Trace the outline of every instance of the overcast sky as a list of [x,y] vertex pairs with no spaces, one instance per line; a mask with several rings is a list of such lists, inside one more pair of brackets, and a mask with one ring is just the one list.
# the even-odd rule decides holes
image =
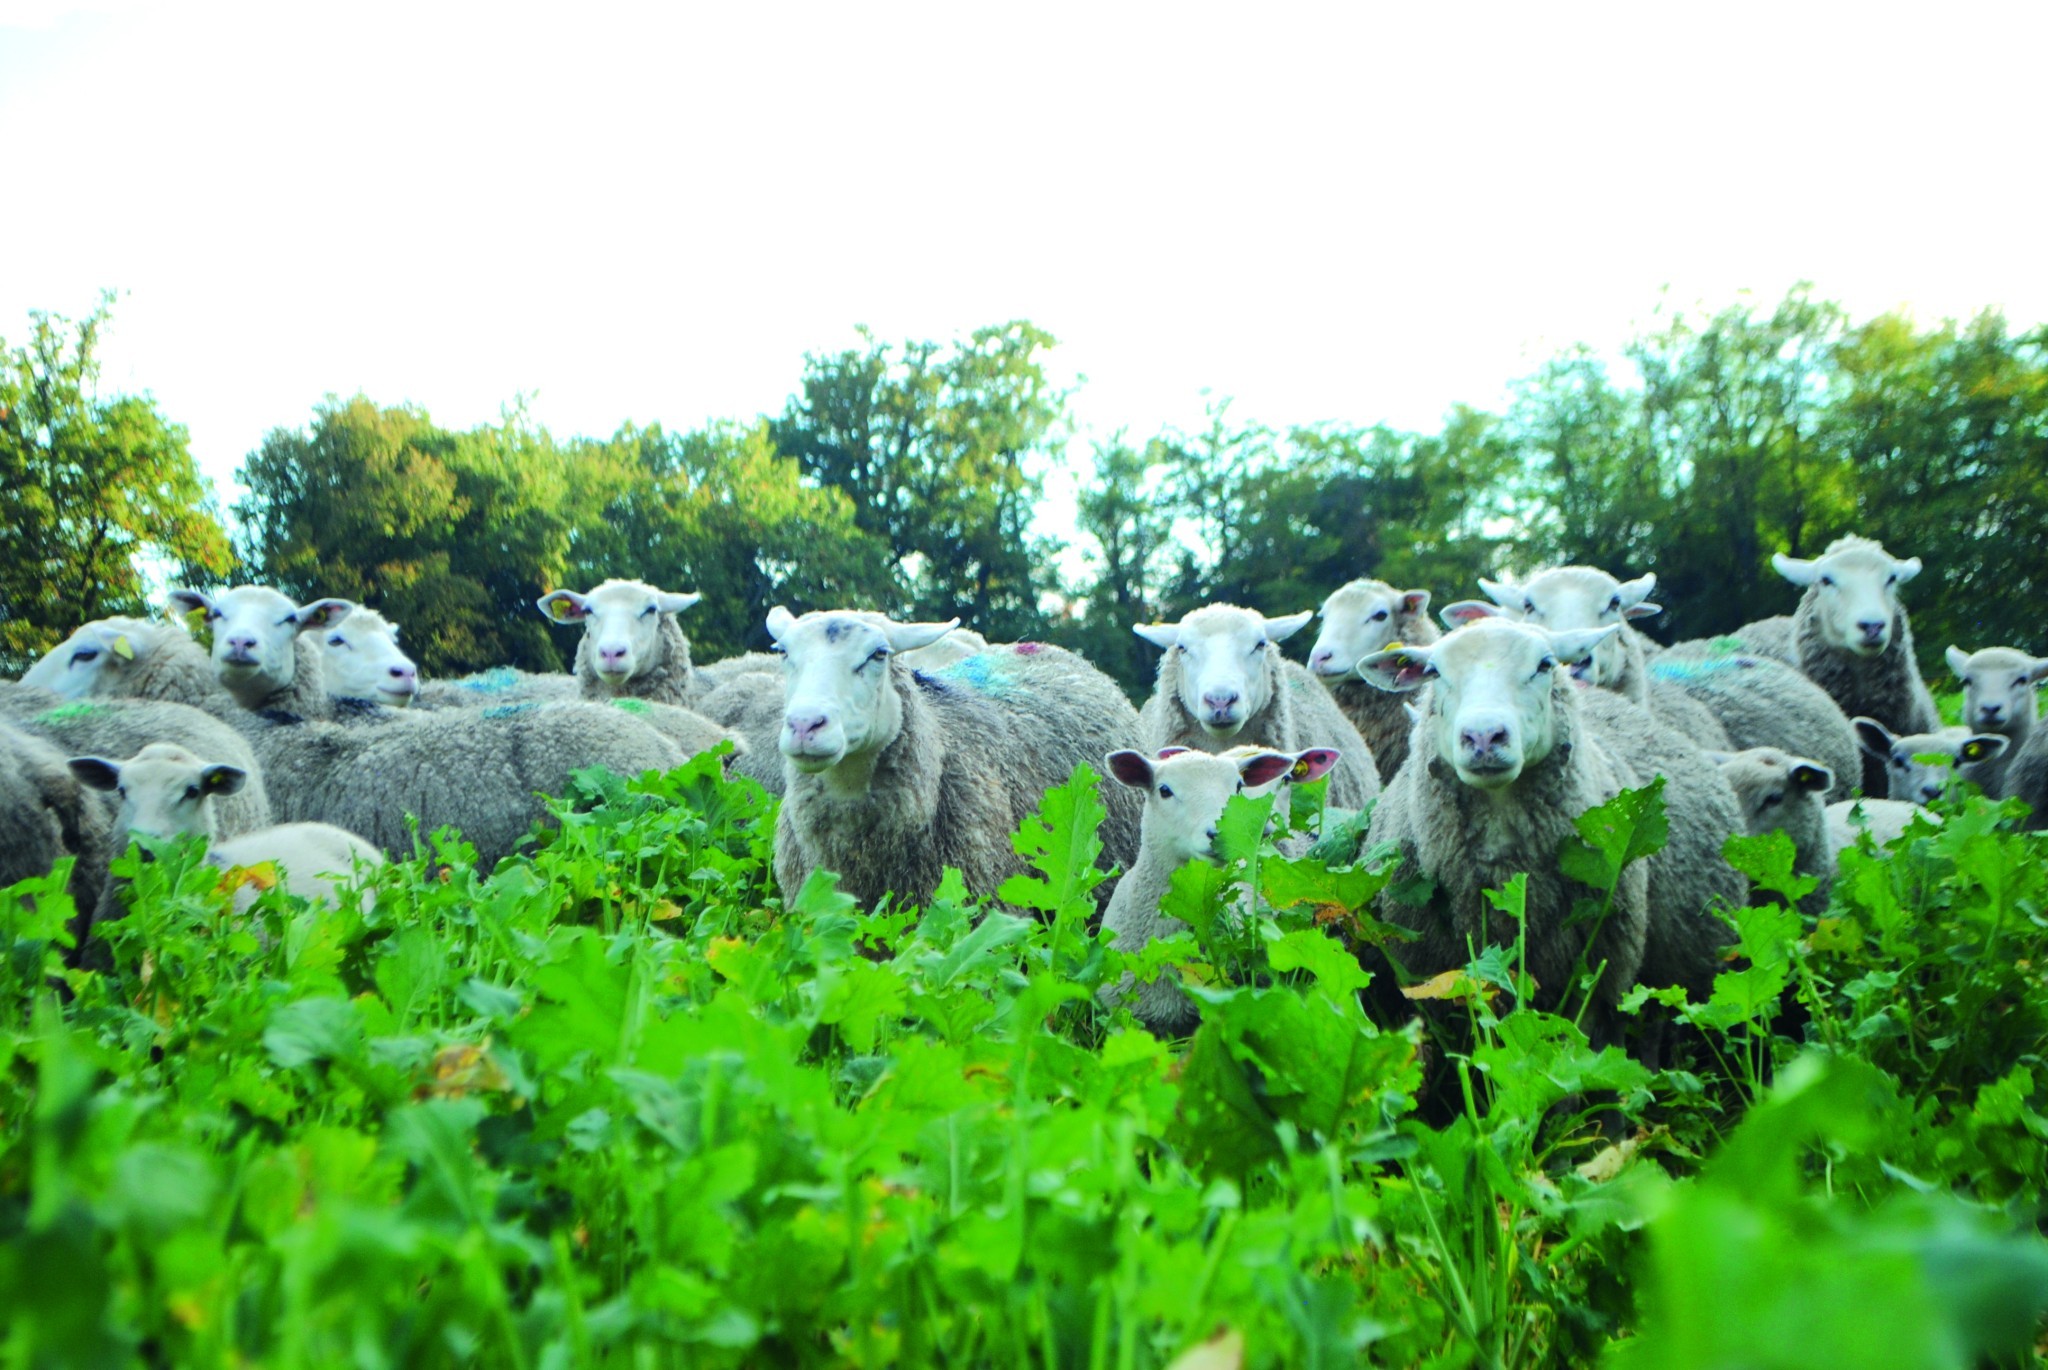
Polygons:
[[1434,424],[1451,402],[1498,403],[1505,382],[1576,339],[1611,349],[1653,322],[1660,299],[1718,308],[1746,289],[1767,302],[1802,277],[1861,316],[1903,306],[1926,322],[2000,305],[2017,324],[2048,320],[2042,85],[2048,6],[1645,5],[1612,8],[1081,4],[551,6],[70,4],[63,0],[0,0],[0,119],[7,159],[0,223],[0,336],[20,338],[32,307],[82,315],[104,287],[122,291],[106,353],[111,387],[150,390],[222,484],[271,426],[303,424],[327,392],[420,403],[449,427],[490,421],[515,393],[557,434],[608,434],[626,419],[680,426],[780,409],[808,351],[850,346],[861,322],[888,339],[955,337],[983,323],[1026,317],[1060,337],[1056,368],[1085,378],[1075,410],[1097,433],[1199,423],[1207,388],[1264,421]]

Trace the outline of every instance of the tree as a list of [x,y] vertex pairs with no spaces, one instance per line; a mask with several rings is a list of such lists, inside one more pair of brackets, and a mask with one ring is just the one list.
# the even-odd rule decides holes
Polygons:
[[103,297],[92,314],[75,325],[61,316],[34,311],[27,345],[12,349],[0,340],[0,669],[16,672],[84,621],[113,614],[144,614],[153,578],[164,575],[216,584],[233,566],[229,543],[215,512],[212,490],[188,451],[187,431],[161,416],[149,396],[100,397],[97,347],[110,316],[111,297]]
[[1077,617],[1055,635],[1133,691],[1142,693],[1155,668],[1158,650],[1131,632],[1134,624],[1156,621],[1164,613],[1166,556],[1171,545],[1172,509],[1161,493],[1165,464],[1155,442],[1134,448],[1119,435],[1094,449],[1094,480],[1077,494],[1077,530],[1095,546],[1096,575],[1077,595]]

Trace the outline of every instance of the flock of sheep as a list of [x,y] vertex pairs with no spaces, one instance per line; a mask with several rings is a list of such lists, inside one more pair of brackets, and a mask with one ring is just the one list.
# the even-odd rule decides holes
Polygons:
[[[1389,886],[1374,914],[1414,934],[1394,951],[1403,977],[1424,977],[1465,963],[1470,945],[1505,935],[1484,894],[1526,872],[1528,963],[1540,1001],[1556,1002],[1581,966],[1595,973],[1603,1013],[1636,983],[1705,988],[1729,934],[1717,912],[1751,896],[1721,852],[1729,834],[1784,829],[1823,904],[1836,853],[1864,825],[1883,840],[1958,776],[2048,814],[2048,731],[2033,728],[2047,660],[2002,647],[1947,656],[1965,691],[1967,727],[1940,728],[1897,593],[1921,568],[1862,538],[1841,538],[1816,560],[1773,559],[1802,594],[1795,612],[1722,637],[1660,648],[1636,630],[1656,581],[1567,566],[1506,583],[1429,616],[1430,594],[1361,579],[1329,596],[1305,667],[1281,651],[1314,615],[1274,618],[1220,603],[1135,631],[1163,650],[1156,687],[1141,711],[1081,656],[1043,643],[991,645],[953,623],[900,623],[863,611],[770,612],[772,650],[699,667],[678,619],[698,598],[623,580],[543,597],[541,612],[585,629],[569,674],[490,673],[425,683],[383,615],[341,599],[299,605],[271,588],[172,592],[172,608],[204,615],[206,646],[178,620],[89,622],[0,693],[0,886],[77,855],[73,894],[98,920],[121,912],[106,862],[129,834],[204,833],[219,864],[275,861],[293,890],[324,899],[420,831],[457,826],[487,866],[511,852],[578,768],[638,774],[727,743],[730,766],[781,795],[774,870],[786,895],[826,868],[858,899],[924,902],[949,866],[991,899],[1022,865],[1010,835],[1080,761],[1105,769],[1105,924],[1126,949],[1175,931],[1159,902],[1182,862],[1209,858],[1225,802],[1329,775],[1329,816],[1371,806],[1366,843],[1392,843],[1417,880]],[[1588,892],[1561,869],[1558,852],[1582,812],[1662,776],[1671,836],[1662,851],[1625,869],[1608,917],[1591,930],[1569,916]],[[1184,1031],[1196,1009],[1169,978],[1122,991],[1155,1029]]]

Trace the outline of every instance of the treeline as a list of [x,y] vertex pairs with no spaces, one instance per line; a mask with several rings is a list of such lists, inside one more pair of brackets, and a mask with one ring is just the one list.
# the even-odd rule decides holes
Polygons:
[[[1796,595],[1768,569],[1773,550],[1809,557],[1842,532],[1863,532],[1928,565],[1909,597],[1929,670],[1947,642],[2041,648],[2048,550],[2048,330],[2015,335],[1997,313],[1926,329],[1890,314],[1862,323],[1800,289],[1766,310],[1742,305],[1635,339],[1614,369],[1585,349],[1557,357],[1517,384],[1503,414],[1456,406],[1435,433],[1329,423],[1285,429],[1238,422],[1218,403],[1203,430],[1082,442],[1045,361],[1053,337],[1027,322],[985,328],[954,344],[884,342],[809,356],[781,414],[684,433],[628,426],[606,439],[555,437],[515,409],[499,424],[457,433],[417,409],[330,398],[303,428],[276,428],[243,465],[232,542],[187,453],[185,432],[144,397],[99,397],[94,351],[107,306],[79,325],[39,314],[0,377],[0,668],[14,670],[85,617],[145,611],[149,580],[266,581],[297,595],[342,594],[385,607],[429,672],[563,665],[572,640],[532,611],[544,591],[623,574],[705,594],[687,625],[706,660],[758,645],[766,608],[859,604],[914,618],[960,617],[995,640],[1042,638],[1076,646],[1135,687],[1149,677],[1155,656],[1128,628],[1220,598],[1279,614],[1313,606],[1339,583],[1364,574],[1461,598],[1479,576],[1575,560],[1660,577],[1661,635],[1696,637],[1790,608]],[[1049,473],[1070,460],[1084,467],[1070,536],[1085,572],[1035,518]]]

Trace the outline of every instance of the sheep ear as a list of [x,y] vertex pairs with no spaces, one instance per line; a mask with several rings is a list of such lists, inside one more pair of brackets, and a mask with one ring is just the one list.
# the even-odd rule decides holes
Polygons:
[[887,622],[882,629],[892,651],[908,651],[927,646],[943,637],[959,626],[960,620],[956,618],[942,622],[920,623],[904,623]]
[[1164,650],[1171,650],[1178,642],[1180,631],[1179,624],[1142,624],[1133,626],[1132,632]]
[[1895,740],[1894,735],[1878,721],[1864,716],[1858,716],[1851,721],[1859,743],[1867,753],[1889,761]]
[[1959,678],[1966,672],[1968,664],[1968,655],[1955,645],[1950,645],[1945,649],[1944,658],[1949,667]]
[[693,592],[674,593],[668,592],[657,592],[655,598],[656,604],[661,613],[671,615],[680,613],[691,608],[701,601],[703,595]]
[[1553,654],[1560,663],[1569,665],[1587,661],[1599,646],[1621,631],[1622,624],[1614,623],[1596,629],[1553,632],[1549,634]]
[[121,765],[102,758],[86,756],[69,759],[68,767],[79,781],[91,789],[102,791],[113,791],[119,786]]
[[782,644],[796,621],[795,617],[785,606],[778,605],[771,607],[766,616],[765,625],[772,640]]
[[1427,590],[1411,590],[1402,593],[1399,599],[1398,612],[1404,615],[1416,615],[1425,613],[1430,602],[1431,592]]
[[201,772],[201,790],[208,795],[232,795],[241,791],[247,781],[247,772],[231,765],[217,764],[208,766]]
[[1439,617],[1449,627],[1456,628],[1484,618],[1505,617],[1505,611],[1501,606],[1477,600],[1467,600],[1449,604],[1439,611]]
[[1134,788],[1149,789],[1155,773],[1153,765],[1141,752],[1127,749],[1105,754],[1104,762],[1109,774],[1123,784]]
[[1899,584],[1904,584],[1915,578],[1923,570],[1923,564],[1920,558],[1914,557],[1901,561],[1893,561],[1893,572]]
[[1156,754],[1157,759],[1163,760],[1171,757],[1189,752],[1192,749],[1182,746],[1167,746],[1159,749]]
[[1478,583],[1488,598],[1503,608],[1519,608],[1522,598],[1521,593],[1512,582],[1489,580],[1485,578],[1479,578]]
[[1968,738],[1960,745],[1959,754],[1962,761],[1972,763],[1995,759],[2004,753],[2010,744],[2009,739],[2002,735],[1994,734],[1978,734]]
[[1819,576],[1817,561],[1793,558],[1781,553],[1772,555],[1772,566],[1782,578],[1795,585],[1803,587],[1812,585]]
[[2048,681],[2048,658],[2039,658],[2032,661],[2021,679],[2027,684],[2038,684],[2044,681]]
[[1810,760],[1798,759],[1791,766],[1790,779],[1794,785],[1808,792],[1822,793],[1830,789],[1834,782],[1832,769]]
[[1328,773],[1341,760],[1341,753],[1335,748],[1309,748],[1297,753],[1290,771],[1290,779],[1297,783],[1306,783],[1319,778]]
[[1276,751],[1263,751],[1241,758],[1238,762],[1241,780],[1247,787],[1258,787],[1272,783],[1291,773],[1297,763],[1295,757]]
[[202,591],[181,588],[169,590],[166,599],[167,605],[174,614],[182,614],[197,611],[211,612],[214,607],[212,598]]
[[354,602],[337,598],[325,598],[301,607],[294,612],[298,632],[336,626],[357,608]]
[[537,600],[536,605],[541,613],[557,623],[568,624],[580,622],[588,617],[591,611],[588,599],[579,593],[566,590],[555,590]]
[[1265,620],[1265,635],[1268,642],[1279,643],[1292,636],[1309,623],[1314,616],[1314,610]]
[[1655,573],[1646,573],[1638,578],[1621,583],[1618,592],[1622,608],[1628,609],[1642,604],[1656,588],[1657,580]]
[[1653,616],[1662,612],[1661,605],[1647,601],[1624,607],[1623,616],[1625,620],[1633,620]]
[[1437,672],[1428,649],[1416,647],[1399,647],[1373,653],[1360,660],[1355,668],[1360,677],[1383,690],[1395,693],[1406,693],[1418,689],[1428,680],[1436,677]]

